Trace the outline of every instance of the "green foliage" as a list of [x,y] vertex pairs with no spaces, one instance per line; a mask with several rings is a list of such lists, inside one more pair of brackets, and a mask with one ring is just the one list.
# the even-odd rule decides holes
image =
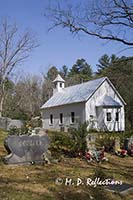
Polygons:
[[10,103],[10,107],[7,106],[4,111],[4,116],[8,117],[12,119],[17,119],[26,121],[27,119],[28,121],[29,116],[28,115],[25,111],[20,109],[21,108],[15,107],[15,102],[12,102],[12,107]]
[[105,70],[113,65],[113,63],[115,63],[119,58],[115,56],[117,55],[112,54],[110,57],[106,54],[104,54],[98,61],[99,63],[97,65],[98,69],[97,70],[97,74],[99,74],[99,75],[105,72],[103,71]]
[[78,59],[74,65],[73,65],[68,74],[68,80],[69,80],[71,85],[87,81],[91,79],[92,75],[92,70],[90,66],[85,60],[86,59],[81,58],[83,59]]
[[53,66],[48,70],[46,78],[52,81],[55,79],[58,73],[58,71],[56,67],[54,66]]
[[100,145],[101,146],[109,146],[115,138],[115,136],[111,133],[112,134],[108,133],[98,133],[96,139],[96,143]]
[[78,129],[71,129],[70,133],[71,137],[72,140],[74,144],[73,149],[74,152],[77,153],[83,153],[84,155],[86,148],[87,150],[86,137],[88,133],[87,130],[88,123],[83,123],[85,124],[79,124],[79,125]]
[[117,138],[121,139],[120,140],[121,147],[123,145],[124,141],[126,138],[131,138],[129,137],[133,136],[133,131],[128,131],[126,132],[105,132],[97,133],[96,138],[96,143],[100,146],[104,146],[108,149],[107,150],[113,146],[114,144],[115,139]]
[[9,135],[19,135],[20,131],[20,129],[19,129],[15,126],[12,127],[11,126],[8,132]]
[[12,126],[12,128],[11,126],[8,132],[8,135],[27,135],[28,134],[29,135],[30,134],[32,130],[33,129],[30,129],[31,131],[29,131],[29,128],[28,126],[24,126],[21,128],[17,128],[16,126]]
[[57,132],[52,132],[51,136],[50,134],[51,142],[50,149],[54,157],[58,157],[63,154],[67,156],[74,157],[79,155],[79,153],[83,153],[84,155],[86,148],[86,137],[88,133],[87,130],[87,123],[84,123],[79,125],[78,129],[71,128],[69,129],[69,133]]
[[69,133],[57,132],[52,132],[51,137],[50,135],[51,141],[49,150],[50,149],[52,153],[53,158],[54,157],[58,157],[57,158],[61,156],[63,154],[67,155],[71,155],[71,151],[73,146],[73,142],[68,134]]
[[38,117],[33,118],[30,120],[30,124],[32,128],[38,127],[42,127],[42,121],[40,117],[41,116],[36,116]]
[[60,71],[60,74],[63,79],[67,78],[68,74],[68,67],[65,65],[63,65]]
[[45,77],[44,75],[44,79],[42,87],[42,100],[43,104],[45,102],[52,96],[53,92],[53,84],[52,82],[56,77],[58,73],[58,71],[56,67],[54,66],[52,66],[48,71],[46,75]]

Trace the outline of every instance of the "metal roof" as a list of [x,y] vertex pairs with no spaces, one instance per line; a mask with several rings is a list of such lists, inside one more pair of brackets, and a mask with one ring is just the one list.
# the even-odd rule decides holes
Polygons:
[[122,105],[118,102],[115,100],[110,96],[105,95],[102,100],[101,100],[97,106],[98,106],[107,107],[105,106],[110,107],[121,107]]
[[107,79],[108,78],[104,77],[102,78],[101,78],[93,80],[80,84],[79,84],[72,86],[64,88],[59,92],[56,92],[41,108],[41,109],[46,108],[48,108],[62,105],[74,103],[83,102],[87,101],[93,94],[99,86],[103,83],[105,79]]

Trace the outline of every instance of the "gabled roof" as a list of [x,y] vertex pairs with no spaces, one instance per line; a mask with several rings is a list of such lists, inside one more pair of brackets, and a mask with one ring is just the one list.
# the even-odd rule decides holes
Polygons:
[[104,99],[101,99],[97,106],[98,108],[98,106],[107,107],[121,107],[122,105],[118,102],[115,100],[110,96],[105,95],[103,98]]
[[82,102],[86,102],[95,92],[101,85],[106,79],[108,82],[115,91],[116,93],[119,97],[123,103],[124,104],[126,104],[111,82],[109,80],[107,77],[102,77],[104,78],[101,78],[93,80],[80,84],[79,84],[72,86],[64,88],[59,92],[56,92],[40,109],[47,108],[64,105],[69,104]]
[[87,101],[88,99],[95,91],[103,82],[106,78],[104,78],[106,77],[94,80],[93,80],[80,84],[79,84],[72,86],[64,88],[62,88],[61,92],[58,92],[53,95],[41,108],[43,109],[44,108],[52,107],[62,105],[74,103]]
[[59,73],[57,76],[53,81],[54,82],[65,82],[65,81],[60,75]]

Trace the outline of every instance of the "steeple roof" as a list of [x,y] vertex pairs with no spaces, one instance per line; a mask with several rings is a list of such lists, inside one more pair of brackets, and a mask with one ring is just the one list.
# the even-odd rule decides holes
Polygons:
[[57,76],[53,81],[54,82],[65,82],[65,81],[60,75],[59,73]]

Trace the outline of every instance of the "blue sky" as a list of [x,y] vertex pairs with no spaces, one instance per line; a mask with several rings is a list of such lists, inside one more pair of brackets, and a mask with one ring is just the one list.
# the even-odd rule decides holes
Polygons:
[[20,31],[24,31],[24,29],[28,29],[32,31],[36,36],[40,45],[31,55],[21,68],[25,73],[38,74],[43,71],[45,74],[49,67],[53,65],[60,69],[64,64],[70,68],[74,64],[78,58],[84,58],[92,67],[93,71],[97,70],[96,69],[96,64],[98,63],[98,59],[105,53],[109,55],[113,54],[117,54],[118,57],[123,55],[128,56],[132,56],[132,51],[128,50],[121,53],[117,53],[125,47],[120,44],[115,42],[107,42],[93,37],[89,37],[84,35],[80,38],[72,36],[67,29],[63,29],[58,27],[50,32],[48,32],[48,28],[50,27],[51,23],[44,17],[45,9],[49,2],[49,0],[0,0],[0,17],[8,17],[13,21],[11,22],[16,22],[18,26]]

